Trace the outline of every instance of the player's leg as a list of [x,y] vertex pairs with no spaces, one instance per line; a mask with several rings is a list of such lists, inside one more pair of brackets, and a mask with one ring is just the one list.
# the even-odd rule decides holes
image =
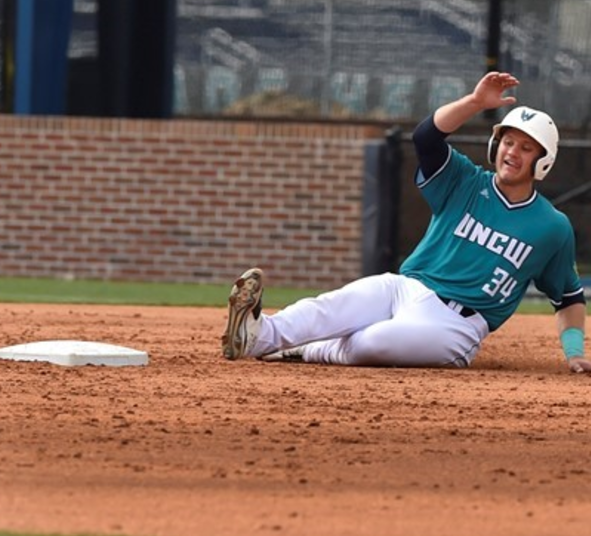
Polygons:
[[420,295],[431,292],[418,281],[394,274],[386,273],[357,280],[337,290],[321,294],[317,297],[303,299],[271,316],[263,316],[257,342],[253,348],[252,355],[257,356],[263,355],[285,348],[291,348],[314,341],[345,337],[378,322],[392,318],[400,306]]
[[435,295],[431,294],[406,307],[391,319],[376,323],[346,337],[304,345],[301,351],[303,361],[317,363],[349,365],[410,367],[468,367],[480,347],[480,343],[488,333],[488,328],[480,315],[469,318],[464,318],[444,305]]
[[222,351],[228,359],[236,359],[245,355],[260,356],[285,348],[289,348],[313,341],[343,337],[370,325],[392,317],[400,305],[419,294],[430,292],[417,281],[401,276],[389,273],[357,280],[337,290],[325,293],[317,297],[302,300],[273,315],[260,314],[263,275],[260,269],[251,269],[243,274],[234,284],[229,300],[229,318],[222,340]]

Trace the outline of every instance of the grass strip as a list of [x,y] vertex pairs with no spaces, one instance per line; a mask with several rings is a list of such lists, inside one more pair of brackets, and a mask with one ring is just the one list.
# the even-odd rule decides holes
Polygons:
[[[213,285],[178,283],[151,283],[119,282],[88,280],[38,279],[30,278],[0,278],[0,302],[9,303],[60,303],[132,305],[199,306],[224,307],[226,303],[231,285]],[[281,308],[301,298],[317,295],[320,291],[312,289],[295,289],[274,287],[267,287],[264,294],[264,307]]]
[[[9,303],[55,303],[88,304],[182,306],[196,306],[225,307],[231,284],[222,285],[175,283],[120,282],[89,280],[75,280],[28,278],[0,278],[0,302]],[[320,289],[297,289],[281,287],[265,287],[264,306],[268,308],[282,308],[302,298],[319,295]],[[553,309],[546,299],[525,299],[517,311],[522,314],[553,314]],[[591,300],[586,308],[591,314]]]

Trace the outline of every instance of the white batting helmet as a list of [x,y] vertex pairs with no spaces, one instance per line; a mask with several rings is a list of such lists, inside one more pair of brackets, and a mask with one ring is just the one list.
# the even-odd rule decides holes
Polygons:
[[522,106],[511,110],[504,118],[501,123],[493,126],[493,131],[488,144],[488,159],[491,164],[495,163],[496,156],[499,142],[502,136],[503,129],[511,127],[519,130],[527,134],[542,146],[545,152],[534,164],[533,175],[535,180],[543,180],[553,166],[557,155],[559,136],[557,128],[551,117],[545,113],[534,109]]

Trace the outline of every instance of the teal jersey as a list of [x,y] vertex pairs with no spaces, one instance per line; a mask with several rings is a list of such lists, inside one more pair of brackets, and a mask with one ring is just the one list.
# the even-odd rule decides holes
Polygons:
[[414,180],[432,210],[432,215],[427,231],[416,249],[401,266],[400,273],[419,280],[439,295],[456,301],[479,312],[486,320],[491,330],[497,329],[514,313],[531,282],[557,306],[565,298],[583,292],[575,265],[575,241],[572,227],[567,217],[555,209],[549,201],[536,191],[525,202],[510,203],[496,185],[493,173],[484,169],[450,147],[450,153],[444,166],[431,177],[425,178],[419,169]]

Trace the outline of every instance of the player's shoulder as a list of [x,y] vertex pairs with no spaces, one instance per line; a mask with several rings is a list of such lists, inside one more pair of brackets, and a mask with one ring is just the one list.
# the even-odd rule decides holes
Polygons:
[[566,219],[568,222],[568,218],[565,213],[556,208],[552,202],[544,195],[538,191],[536,194],[536,203],[539,209],[546,211],[552,217],[559,219]]
[[544,220],[549,222],[566,230],[572,229],[572,225],[568,216],[553,205],[551,201],[542,194],[537,191],[536,205],[541,216]]
[[470,181],[472,182],[476,180],[488,181],[494,174],[493,172],[485,168],[481,165],[475,162],[469,157],[463,153],[452,147],[450,153],[448,167],[466,181]]

